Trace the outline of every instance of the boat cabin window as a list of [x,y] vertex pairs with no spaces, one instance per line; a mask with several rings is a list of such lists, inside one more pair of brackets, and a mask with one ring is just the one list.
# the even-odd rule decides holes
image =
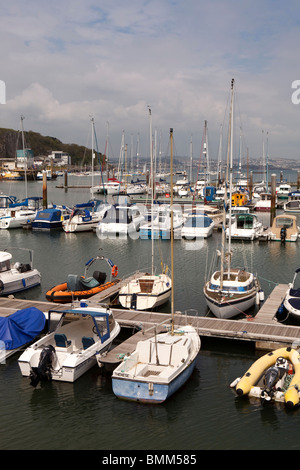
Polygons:
[[0,272],[4,272],[10,270],[11,264],[10,265],[10,260],[7,260],[0,262]]
[[276,227],[279,228],[289,228],[293,226],[293,219],[286,217],[276,218]]
[[238,216],[237,217],[237,228],[242,229],[252,229],[253,227],[253,217],[252,217],[248,215],[240,215]]

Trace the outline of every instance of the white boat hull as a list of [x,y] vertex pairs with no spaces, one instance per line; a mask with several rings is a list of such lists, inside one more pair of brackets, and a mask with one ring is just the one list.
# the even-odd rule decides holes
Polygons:
[[205,298],[208,306],[212,313],[218,318],[224,319],[228,319],[238,315],[242,312],[246,311],[255,305],[256,301],[256,291],[252,293],[245,297],[238,299],[230,300],[230,298],[225,299],[225,297],[218,302],[212,298],[204,291]]
[[[158,307],[169,301],[171,294],[171,279],[165,273],[158,276],[144,276],[139,279],[133,280],[121,288],[119,294],[119,300],[121,305],[125,308],[137,310],[150,310]],[[151,290],[143,286],[150,283],[153,283]]]

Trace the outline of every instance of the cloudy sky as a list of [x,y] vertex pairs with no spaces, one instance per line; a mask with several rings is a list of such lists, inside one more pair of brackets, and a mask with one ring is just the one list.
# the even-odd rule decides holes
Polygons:
[[162,152],[168,152],[169,127],[174,128],[174,151],[176,156],[188,155],[191,136],[193,136],[193,156],[199,158],[205,119],[208,124],[209,153],[213,157],[217,155],[221,124],[225,135],[228,122],[228,103],[231,78],[236,80],[235,119],[236,135],[242,132],[244,149],[248,149],[250,158],[259,158],[262,153],[262,136],[268,134],[269,158],[298,158],[300,153],[300,105],[292,103],[292,83],[299,79],[300,5],[298,0],[149,0],[15,0],[7,2],[2,1],[0,34],[1,44],[1,79],[6,83],[6,104],[1,105],[0,127],[20,129],[20,116],[25,116],[24,128],[56,137],[66,143],[89,144],[90,116],[94,117],[99,149],[103,152],[108,128],[112,156],[118,157],[123,131],[128,148],[134,143],[134,151],[139,136],[141,154],[148,152],[149,132],[148,106],[152,106],[152,127],[161,137]]

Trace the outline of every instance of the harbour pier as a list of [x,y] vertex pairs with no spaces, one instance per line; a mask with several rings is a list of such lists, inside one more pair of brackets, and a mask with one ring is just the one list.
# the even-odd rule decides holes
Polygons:
[[[282,302],[288,286],[284,284],[278,284],[271,293],[258,312],[255,317],[246,316],[242,319],[230,319],[226,320],[213,317],[186,314],[181,312],[175,312],[174,321],[176,328],[188,324],[194,326],[201,337],[246,341],[254,343],[256,349],[268,350],[292,345],[296,341],[300,341],[300,327],[282,324],[276,320],[276,313]],[[154,326],[158,332],[168,328],[171,323],[171,314],[160,312],[149,312],[116,308],[111,307],[115,318],[123,328],[131,328],[133,333],[129,338],[110,351],[101,361],[105,364],[111,364],[119,362],[122,355],[132,352],[139,340],[144,339],[150,334],[154,335]],[[70,304],[56,304],[48,302],[17,299],[8,297],[0,297],[0,316],[6,316],[18,310],[34,306],[45,313],[54,308],[61,310],[70,307]],[[103,303],[103,297],[97,298],[98,294],[86,301],[93,307]]]

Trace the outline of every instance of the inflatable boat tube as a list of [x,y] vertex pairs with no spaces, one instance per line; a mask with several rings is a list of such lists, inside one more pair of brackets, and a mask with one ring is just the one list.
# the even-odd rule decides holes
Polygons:
[[287,348],[281,348],[271,352],[261,357],[253,364],[239,381],[236,386],[236,392],[239,396],[248,395],[252,387],[259,381],[265,370],[274,365],[278,357],[283,357],[289,360],[293,365],[295,373],[293,378],[287,391],[285,394],[285,402],[288,407],[293,407],[299,403],[299,399],[298,386],[300,389],[300,357],[299,352],[289,347]]

